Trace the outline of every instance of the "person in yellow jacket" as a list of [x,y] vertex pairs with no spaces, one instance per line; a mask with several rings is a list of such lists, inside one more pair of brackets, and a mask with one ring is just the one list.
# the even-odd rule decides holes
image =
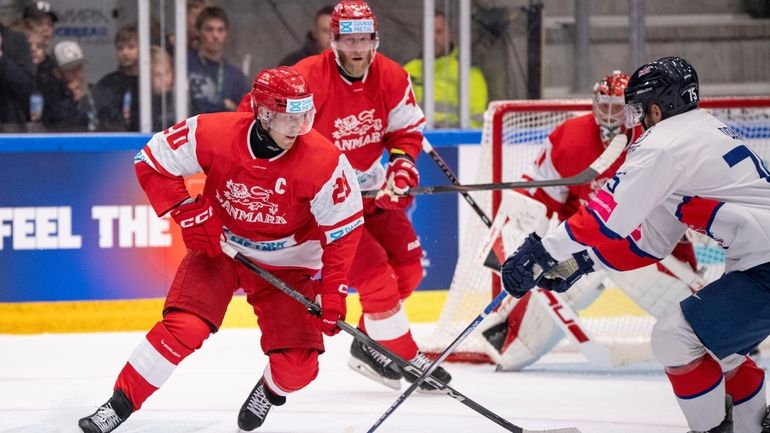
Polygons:
[[[458,50],[453,46],[447,26],[446,16],[443,12],[437,11],[434,17],[434,47],[435,51],[434,76],[434,92],[435,106],[434,123],[435,127],[459,127],[459,94]],[[487,84],[483,74],[479,68],[474,66],[470,71],[470,105],[471,127],[480,129],[483,125],[483,114],[487,105]],[[410,61],[404,65],[404,69],[410,74],[415,95],[419,103],[423,103],[423,61],[421,57]]]

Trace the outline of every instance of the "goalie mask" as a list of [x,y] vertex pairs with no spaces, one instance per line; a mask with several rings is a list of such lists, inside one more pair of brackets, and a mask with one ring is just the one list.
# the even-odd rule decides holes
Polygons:
[[699,100],[699,92],[698,77],[694,67],[681,57],[674,56],[662,58],[642,66],[632,75],[625,92],[625,125],[630,127],[640,123],[646,128],[644,121],[645,115],[649,112],[651,104],[659,105],[663,119],[697,108]]
[[276,68],[263,70],[256,77],[251,90],[251,107],[255,117],[266,130],[274,130],[281,134],[288,136],[296,136],[308,133],[312,126],[315,114],[313,98],[305,79],[302,75],[289,67],[281,66]]
[[595,120],[600,129],[601,139],[603,143],[607,144],[618,134],[622,132],[622,128],[624,125],[624,91],[628,83],[629,78],[628,75],[618,70],[614,70],[611,74],[603,77],[593,85],[593,100],[592,107]]
[[374,59],[379,42],[376,17],[367,3],[361,0],[343,0],[335,6],[331,18],[331,47],[334,53],[337,64],[347,74],[355,78],[363,77]]

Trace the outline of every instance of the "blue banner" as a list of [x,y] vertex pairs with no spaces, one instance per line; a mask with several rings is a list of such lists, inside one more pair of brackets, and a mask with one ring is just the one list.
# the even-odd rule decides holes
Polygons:
[[[168,219],[156,217],[135,177],[132,158],[150,137],[142,135],[65,135],[56,136],[0,136],[0,222],[0,302],[126,299],[164,297],[185,249],[176,224]],[[457,257],[457,197],[454,193],[418,197],[411,216],[424,249],[425,278],[419,289],[445,289],[449,287]],[[460,132],[455,136],[445,133],[430,138],[448,164],[457,171],[457,148],[450,145],[454,139],[466,142],[479,134]],[[423,185],[450,183],[427,154],[417,159]],[[202,180],[194,178],[187,183],[190,190],[200,188]]]

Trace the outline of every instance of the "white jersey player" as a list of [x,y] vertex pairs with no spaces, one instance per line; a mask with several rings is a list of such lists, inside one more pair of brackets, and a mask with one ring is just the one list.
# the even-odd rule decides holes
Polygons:
[[665,370],[690,428],[696,432],[756,433],[764,431],[765,405],[764,372],[745,355],[770,334],[770,173],[753,151],[729,127],[698,107],[698,81],[695,69],[681,57],[667,57],[642,66],[632,76],[625,93],[628,124],[641,123],[646,131],[630,148],[625,163],[592,201],[542,239],[533,233],[503,265],[503,282],[506,290],[518,298],[536,285],[563,292],[581,275],[602,267],[601,250],[611,248],[656,261],[668,254],[688,227],[711,237],[726,250],[726,274],[672,308],[657,322],[652,335],[653,351]]
[[[624,91],[630,77],[621,71],[614,71],[595,82],[592,113],[568,119],[555,128],[549,135],[540,154],[522,177],[527,180],[542,180],[568,177],[583,171],[602,154],[612,139],[619,134],[627,135],[630,143],[643,132],[641,126],[626,129],[623,124]],[[534,362],[553,349],[564,335],[547,306],[528,295],[518,300],[509,300],[487,320],[483,334],[492,347],[498,370],[518,370]],[[564,296],[564,301],[574,310],[582,310],[590,306],[604,290],[607,277],[611,279],[612,287],[618,287],[648,313],[658,318],[668,306],[683,299],[691,293],[687,283],[653,264],[631,272],[622,273],[615,270],[627,268],[628,255],[620,254],[605,254],[605,264],[611,271],[597,272],[583,279]],[[504,245],[514,245],[532,231],[544,234],[552,217],[562,221],[573,215],[581,205],[587,204],[607,181],[611,179],[625,159],[624,151],[604,172],[599,174],[588,184],[517,190],[518,194],[507,196],[510,212],[515,214],[508,218],[502,230],[505,240]],[[684,238],[673,251],[673,258],[682,261],[694,271],[696,267],[695,254],[691,243]]]

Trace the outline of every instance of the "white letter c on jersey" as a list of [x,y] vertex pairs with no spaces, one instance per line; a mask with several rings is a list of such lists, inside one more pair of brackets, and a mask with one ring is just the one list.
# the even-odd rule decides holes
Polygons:
[[276,180],[274,191],[279,194],[284,194],[285,192],[284,186],[286,185],[286,181],[284,178],[280,177]]

